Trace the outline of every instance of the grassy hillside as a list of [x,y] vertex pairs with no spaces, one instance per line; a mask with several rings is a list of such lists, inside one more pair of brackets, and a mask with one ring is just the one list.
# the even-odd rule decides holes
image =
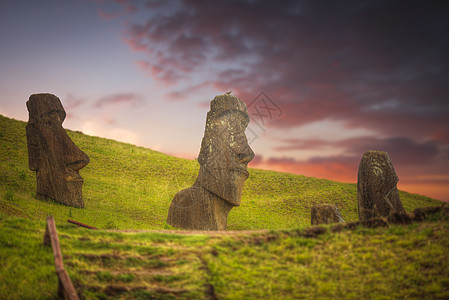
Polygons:
[[[65,266],[78,293],[85,299],[449,299],[449,217],[441,214],[429,218],[425,222],[376,228],[357,227],[352,230],[345,228],[338,232],[332,232],[333,227],[324,227],[324,234],[318,235],[316,228],[296,229],[227,235],[175,234],[140,232],[95,231],[76,227],[70,224],[57,225]],[[0,299],[55,299],[57,294],[57,284],[51,248],[42,246],[45,222],[13,217],[0,217]]]
[[[167,211],[172,198],[179,190],[189,187],[196,178],[199,166],[196,161],[177,158],[144,148],[107,139],[89,136],[68,130],[68,134],[79,148],[89,155],[91,163],[79,172],[84,179],[83,193],[85,202],[85,209],[76,209],[50,202],[35,199],[36,184],[35,175],[28,167],[25,127],[26,123],[0,116],[0,202],[1,214],[26,217],[35,220],[44,220],[48,214],[53,215],[58,223],[66,222],[70,218],[102,229],[160,229],[169,228],[166,224]],[[241,206],[233,209],[228,218],[228,228],[233,230],[252,229],[278,229],[295,228],[299,226],[310,225],[310,207],[316,203],[333,203],[338,206],[344,219],[349,222],[358,220],[357,207],[356,185],[278,172],[250,169],[250,176],[245,184]],[[423,196],[400,192],[402,203],[408,212],[417,207],[436,205],[441,202]]]
[[[0,299],[57,299],[57,281],[51,248],[42,245],[46,216],[51,213],[56,219],[65,266],[79,294],[85,299],[368,299],[449,299],[449,215],[440,214],[429,216],[424,222],[375,228],[347,227],[337,231],[331,225],[317,229],[310,226],[310,207],[316,203],[333,203],[337,205],[346,221],[357,221],[356,186],[290,174],[250,169],[250,177],[245,184],[241,207],[233,208],[228,219],[229,229],[269,229],[250,233],[244,231],[203,234],[187,232],[175,234],[167,232],[125,232],[117,230],[86,230],[67,223],[67,217],[102,229],[166,229],[166,215],[171,200],[178,191],[191,185],[199,172],[197,162],[173,157],[144,148],[69,131],[69,135],[78,146],[90,156],[91,163],[80,172],[86,181],[83,188],[85,209],[77,209],[35,199],[35,174],[28,169],[25,128],[25,123],[0,116]],[[417,207],[439,205],[439,201],[422,196],[399,192],[404,206],[409,212]]]

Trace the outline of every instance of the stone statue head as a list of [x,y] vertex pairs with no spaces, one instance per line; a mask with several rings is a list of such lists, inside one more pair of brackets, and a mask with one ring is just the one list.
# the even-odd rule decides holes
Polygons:
[[51,94],[35,94],[30,96],[29,100],[26,104],[29,112],[29,120],[26,127],[28,148],[29,164],[30,169],[37,172],[37,198],[49,198],[61,203],[71,206],[78,207],[83,207],[82,190],[83,180],[79,174],[79,170],[88,164],[89,160],[88,156],[75,145],[69,137],[62,126],[66,114],[59,98]]
[[364,220],[376,217],[387,217],[394,212],[401,213],[406,213],[402,205],[397,188],[397,184],[399,180],[388,154],[383,151],[376,151],[372,150],[364,153],[359,166],[358,175],[357,191],[358,201],[359,219]]
[[245,102],[234,96],[226,94],[220,96],[216,96],[211,103],[207,117],[204,136],[202,140],[201,148],[198,159],[200,166],[200,171],[197,179],[195,185],[199,185],[233,205],[237,206],[240,205],[243,186],[245,181],[248,177],[247,165],[254,157],[254,153],[249,145],[245,134],[245,130],[249,122],[249,118]]

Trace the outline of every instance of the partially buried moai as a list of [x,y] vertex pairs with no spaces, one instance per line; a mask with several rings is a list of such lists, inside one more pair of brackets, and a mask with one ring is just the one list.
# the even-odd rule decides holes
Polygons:
[[345,223],[343,219],[337,206],[330,204],[317,204],[312,207],[311,212],[311,225],[327,224],[336,223]]
[[69,206],[83,208],[84,204],[82,196],[82,190],[83,180],[78,171],[89,163],[89,157],[73,143],[62,126],[66,113],[58,97],[51,94],[35,94],[30,96],[29,100],[26,104],[29,112],[29,119],[26,129],[28,149],[29,167],[31,171],[36,171],[37,185],[37,198],[42,199],[48,198]]
[[243,186],[245,181],[248,177],[247,164],[254,158],[254,153],[248,144],[245,132],[249,122],[249,117],[245,103],[233,95],[227,94],[214,97],[210,105],[210,110],[207,115],[205,130],[198,159],[200,166],[198,177],[192,186],[177,193],[171,203],[168,214],[167,223],[178,228],[202,230],[227,230],[227,217],[232,207],[240,205]]
[[400,200],[397,188],[398,177],[395,172],[393,165],[387,153],[382,151],[367,151],[363,156],[359,165],[357,189],[359,219],[362,220],[379,217],[387,217],[394,213],[406,213]]

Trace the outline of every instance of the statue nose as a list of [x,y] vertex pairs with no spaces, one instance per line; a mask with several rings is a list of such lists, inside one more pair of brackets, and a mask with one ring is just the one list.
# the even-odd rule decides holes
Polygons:
[[245,150],[237,154],[239,162],[243,164],[247,164],[253,159],[255,155],[251,148],[248,146]]

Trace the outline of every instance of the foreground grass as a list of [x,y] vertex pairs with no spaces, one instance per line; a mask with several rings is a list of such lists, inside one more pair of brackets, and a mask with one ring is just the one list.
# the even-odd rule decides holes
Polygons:
[[[53,215],[58,223],[65,222],[70,218],[102,229],[167,229],[166,220],[169,205],[173,197],[179,190],[189,187],[196,178],[199,166],[196,161],[177,158],[144,148],[107,139],[88,136],[78,132],[67,131],[72,140],[90,157],[90,162],[80,173],[84,179],[83,194],[85,202],[85,209],[71,208],[51,202],[42,201],[35,198],[36,185],[35,174],[28,169],[25,123],[0,116],[0,212],[5,215],[12,215],[26,217],[35,220],[44,220],[48,214]],[[310,208],[316,203],[331,203],[337,205],[345,221],[354,221],[358,220],[356,185],[278,172],[250,169],[250,177],[245,183],[241,206],[233,209],[228,218],[228,228],[232,230],[253,229],[284,229],[310,225]],[[400,192],[402,202],[407,211],[411,211],[417,207],[437,205],[441,202],[423,196]]]
[[[404,226],[391,226],[387,228],[368,228],[358,227],[354,230],[345,229],[336,233],[331,233],[330,228],[323,234],[312,237],[305,237],[306,228],[232,235],[188,235],[142,232],[93,231],[66,224],[57,226],[65,265],[77,291],[85,299],[127,298],[131,299],[331,299],[449,299],[449,220],[446,216]],[[51,248],[42,246],[45,223],[22,218],[2,216],[0,220],[0,299],[52,299],[57,297],[57,282]]]

